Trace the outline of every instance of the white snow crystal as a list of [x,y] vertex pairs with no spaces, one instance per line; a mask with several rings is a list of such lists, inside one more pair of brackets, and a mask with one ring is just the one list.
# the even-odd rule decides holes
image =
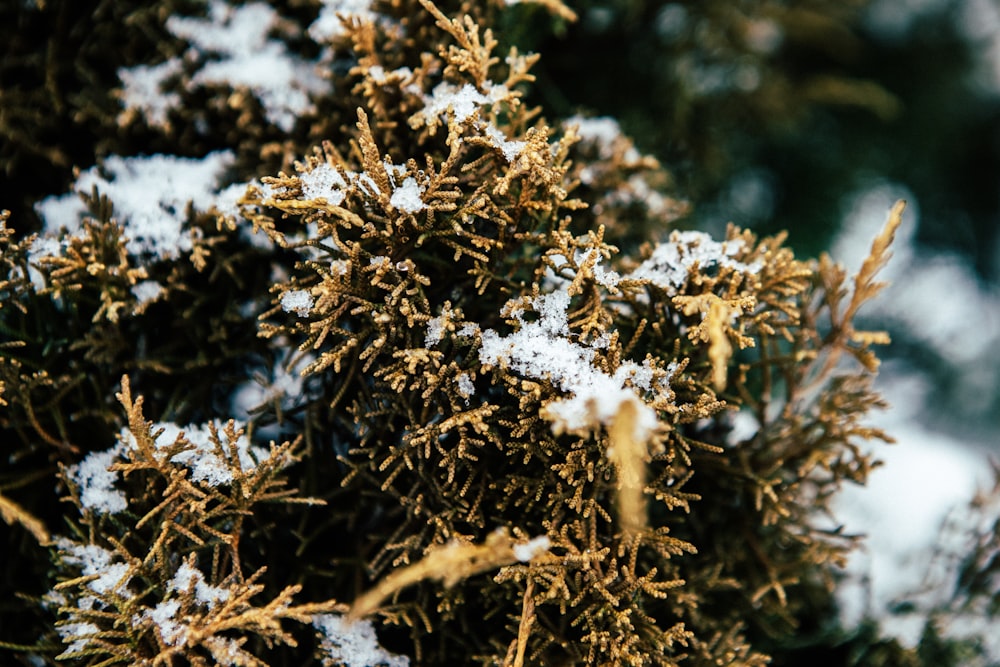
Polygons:
[[393,207],[411,214],[418,212],[426,207],[421,197],[424,189],[417,182],[413,176],[405,178],[402,185],[394,189],[394,191],[390,199],[390,203]]
[[[208,425],[190,425],[182,427],[176,424],[162,422],[153,424],[152,431],[163,430],[156,440],[157,449],[165,449],[173,445],[182,434],[193,447],[174,455],[169,461],[183,465],[191,470],[191,481],[203,482],[211,486],[217,486],[231,483],[233,479],[229,466],[229,457],[227,441],[223,433],[223,424],[216,422],[216,427],[223,450],[222,455],[218,454],[211,439],[211,432]],[[235,444],[238,461],[243,472],[248,472],[256,467],[256,460],[262,460],[268,457],[269,452],[261,447],[251,447],[245,435],[241,435]],[[136,442],[132,433],[125,428],[121,436],[127,447],[136,448]],[[241,428],[238,422],[235,427]]]
[[382,66],[374,65],[368,69],[369,76],[374,82],[383,85],[388,83],[390,77],[395,77],[401,80],[406,80],[412,78],[414,72],[408,67],[401,67],[387,73]]
[[[301,354],[294,354],[290,368],[288,358],[292,355],[287,348],[279,348],[271,371],[249,380],[238,387],[231,396],[231,414],[238,419],[249,420],[254,409],[266,403],[279,402],[283,411],[288,411],[312,397],[311,392],[307,391],[300,371],[314,361],[316,357],[313,353]],[[264,438],[271,436],[264,436],[259,427],[257,433]]]
[[377,198],[381,192],[375,181],[368,173],[364,172],[353,177],[354,182],[360,190],[370,197]]
[[584,252],[578,252],[575,259],[578,265],[588,262],[592,257],[597,256],[592,269],[594,280],[599,284],[611,290],[616,289],[622,277],[617,272],[607,269],[602,263],[602,259],[594,249],[590,249]]
[[123,85],[121,93],[122,102],[124,107],[139,110],[151,125],[163,127],[168,124],[168,111],[181,107],[181,96],[176,92],[165,92],[164,85],[166,81],[181,74],[183,70],[183,64],[180,58],[172,58],[162,63],[150,66],[140,65],[130,68],[119,69],[118,75]]
[[307,290],[292,290],[286,292],[282,295],[280,300],[282,308],[285,312],[293,312],[300,317],[307,317],[314,303],[313,298]]
[[586,118],[578,115],[566,119],[563,123],[564,127],[576,126],[578,134],[582,143],[592,144],[597,147],[599,156],[603,159],[612,159],[614,152],[614,143],[623,136],[618,121],[611,117]]
[[56,629],[64,642],[73,637],[79,637],[68,646],[64,652],[56,658],[62,658],[82,651],[86,649],[89,643],[87,637],[98,634],[101,630],[97,626],[90,622],[76,622],[72,623],[65,623],[57,625]]
[[168,646],[181,647],[187,640],[188,627],[176,618],[180,608],[180,601],[175,599],[162,600],[154,608],[145,610],[141,618],[149,620],[158,627],[163,640]]
[[[224,216],[228,218],[238,218],[240,214],[238,202],[246,192],[250,184],[245,182],[238,182],[230,185],[222,189],[216,196],[215,205],[216,210]],[[262,190],[268,186],[252,180],[252,183]]]
[[444,314],[440,316],[432,318],[427,322],[427,331],[425,337],[425,346],[429,348],[437,345],[443,338],[446,330],[447,318]]
[[515,557],[521,562],[529,562],[538,554],[548,551],[551,545],[550,539],[546,536],[542,535],[534,538],[523,544],[515,544],[513,548]]
[[528,144],[524,141],[520,141],[508,140],[502,132],[492,124],[487,123],[484,130],[486,134],[491,140],[494,146],[498,148],[504,156],[508,163],[512,163]]
[[130,290],[137,300],[140,306],[147,304],[156,300],[163,294],[165,290],[158,282],[151,280],[140,281],[140,282],[133,286]]
[[[58,257],[62,255],[64,246],[58,239],[51,236],[39,236],[32,243],[28,253],[29,272],[29,278],[36,290],[44,290],[45,284],[42,273],[35,267],[42,257]],[[53,215],[58,217],[75,215],[75,211],[79,202],[68,200],[59,204],[53,201]],[[65,208],[65,212],[57,211],[61,208]]]
[[210,609],[220,602],[226,602],[229,598],[229,589],[210,585],[205,581],[203,573],[185,560],[180,566],[171,580],[168,584],[168,589],[177,592],[187,592],[193,589],[195,598]]
[[221,84],[235,87],[242,86],[252,91],[263,107],[268,121],[285,132],[291,132],[298,117],[313,110],[310,94],[319,94],[327,84],[315,73],[315,65],[293,58],[281,43],[271,41],[257,51],[230,57],[224,60],[206,63],[193,78],[193,83],[203,85]]
[[475,386],[470,376],[466,373],[462,373],[456,377],[457,387],[459,395],[466,399],[467,404],[469,398],[475,393]]
[[478,325],[474,323],[465,323],[456,333],[457,336],[465,338],[471,338],[475,337],[477,333],[479,333],[480,329]]
[[221,0],[210,0],[208,7],[208,18],[172,16],[166,21],[167,28],[177,37],[184,39],[201,50],[222,54],[242,54],[252,52],[264,44],[277,16],[274,10],[263,2],[252,2],[239,7],[233,7]]
[[309,171],[299,175],[303,191],[303,196],[307,199],[317,199],[324,198],[330,204],[338,206],[344,201],[347,184],[338,170],[326,163],[321,163]]
[[324,0],[317,19],[310,26],[308,31],[311,38],[320,43],[333,40],[346,34],[340,17],[362,21],[373,21],[379,16],[371,11],[372,0]]
[[606,200],[611,204],[626,205],[638,203],[644,206],[650,215],[669,215],[674,209],[675,203],[660,192],[651,187],[642,174],[633,174],[623,186],[611,192]]
[[330,270],[333,275],[338,276],[346,276],[350,269],[350,260],[342,259],[340,260],[332,260],[330,263]]
[[450,109],[454,114],[456,121],[460,123],[464,121],[481,106],[491,102],[490,98],[478,91],[472,84],[466,83],[461,88],[447,82],[442,82],[433,89],[430,98],[425,97],[425,107],[422,112],[425,117],[436,117],[444,115]]
[[348,623],[343,616],[334,614],[316,615],[312,624],[321,632],[321,649],[333,664],[342,664],[346,667],[374,667],[382,664],[388,667],[409,667],[409,657],[391,654],[379,645],[373,624],[369,620],[363,619]]
[[83,576],[98,575],[96,579],[88,582],[87,587],[101,595],[112,591],[124,597],[130,597],[131,593],[127,588],[130,578],[127,574],[129,567],[126,563],[113,561],[118,557],[115,553],[96,545],[87,545],[77,544],[62,537],[55,542],[63,560],[66,564],[80,567]]
[[79,488],[81,506],[94,512],[111,514],[123,511],[127,506],[127,501],[123,492],[113,487],[120,477],[118,472],[108,470],[124,452],[123,446],[119,444],[106,451],[92,452],[77,464],[67,467],[66,474]]

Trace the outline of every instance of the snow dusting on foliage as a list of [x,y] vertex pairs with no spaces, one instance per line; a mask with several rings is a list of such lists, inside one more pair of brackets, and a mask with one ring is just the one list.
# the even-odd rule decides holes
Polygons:
[[324,665],[343,665],[347,667],[376,667],[382,665],[386,667],[409,667],[409,657],[391,654],[380,646],[372,622],[364,619],[350,622],[340,615],[334,614],[325,614],[315,617],[313,624],[321,633],[321,648],[324,654]]
[[209,585],[206,581],[203,573],[189,561],[185,561],[181,565],[174,576],[168,584],[168,590],[180,593],[193,592],[195,600],[211,608],[217,604],[226,602],[229,598],[230,594],[227,588]]
[[596,349],[573,341],[570,335],[567,310],[570,304],[569,294],[563,289],[534,299],[532,305],[540,317],[536,322],[526,322],[521,313],[513,313],[521,326],[514,333],[503,336],[489,329],[482,332],[482,346],[479,354],[481,363],[490,367],[502,364],[527,377],[548,380],[570,396],[547,404],[546,413],[556,431],[587,432],[601,426],[607,426],[625,402],[633,403],[637,409],[636,438],[645,442],[658,425],[657,413],[644,403],[634,388],[625,386],[626,380],[638,388],[648,391],[664,390],[651,384],[652,373],[647,361],[642,365],[631,362],[623,362],[612,376],[595,367]]
[[344,200],[347,183],[337,169],[327,163],[321,163],[310,170],[300,174],[303,196],[307,199],[325,199],[329,204],[340,205]]
[[124,446],[120,443],[110,449],[104,451],[92,452],[78,463],[67,468],[67,476],[78,486],[81,506],[102,514],[112,514],[126,510],[127,505],[126,495],[114,486],[119,479],[119,473],[109,470],[110,466],[119,461],[124,455]]
[[[235,159],[231,151],[216,151],[200,159],[159,155],[125,158],[112,155],[105,160],[103,168],[94,167],[81,173],[74,186],[74,191],[88,194],[95,188],[114,202],[114,217],[123,227],[128,253],[141,260],[171,259],[192,249],[191,233],[186,227],[188,202],[197,210],[208,211],[214,206],[218,181]],[[64,228],[70,237],[80,234],[82,219],[88,211],[76,193],[45,198],[35,207],[45,223],[45,231],[54,235]]]
[[67,565],[78,567],[83,577],[96,577],[86,584],[96,594],[104,594],[114,592],[124,597],[132,596],[127,587],[130,581],[128,564],[120,561],[120,557],[113,552],[97,545],[89,544],[79,544],[60,537],[56,542],[63,562]]
[[[280,18],[273,8],[263,2],[253,2],[236,8],[220,0],[214,0],[208,5],[208,18],[172,16],[166,22],[167,29],[175,36],[185,40],[191,45],[186,59],[198,63],[198,68],[185,86],[189,92],[208,86],[224,86],[249,89],[259,101],[269,122],[286,132],[291,131],[298,117],[314,110],[309,95],[321,93],[328,85],[317,72],[315,63],[301,59],[288,52],[284,42],[267,36],[276,28]],[[158,65],[123,69],[118,72],[123,85],[121,97],[125,107],[141,112],[152,125],[166,126],[168,111],[181,105],[180,94],[167,91],[167,83],[184,72],[184,63],[181,58],[172,58]]]
[[690,270],[696,267],[704,271],[716,267],[725,267],[744,273],[755,273],[760,270],[761,264],[757,262],[747,265],[732,258],[745,249],[742,239],[719,242],[714,240],[706,233],[693,231],[683,232],[676,231],[671,234],[668,242],[657,245],[651,257],[644,262],[627,277],[631,279],[646,280],[672,294],[676,293],[688,279]]
[[322,5],[318,16],[308,29],[310,37],[318,43],[328,42],[341,37],[345,34],[342,19],[362,21],[376,21],[380,16],[371,10],[372,0],[322,0]]
[[425,204],[420,197],[424,189],[419,185],[413,176],[405,178],[400,186],[395,188],[391,197],[390,202],[392,206],[407,213],[413,214],[425,208]]
[[125,108],[139,111],[151,126],[168,127],[170,110],[179,108],[182,104],[181,94],[168,89],[168,82],[179,77],[183,72],[183,62],[178,58],[173,58],[156,65],[140,65],[130,68],[122,68],[117,72],[122,84],[120,97]]
[[[229,484],[234,480],[229,464],[225,437],[221,433],[223,425],[219,422],[215,423],[222,446],[222,451],[218,451],[212,439],[211,430],[208,424],[181,426],[171,423],[158,423],[153,426],[154,434],[162,428],[162,432],[156,439],[157,449],[165,449],[181,438],[193,446],[170,457],[171,462],[180,464],[190,469],[192,481],[205,483],[210,486],[217,486]],[[260,447],[252,447],[244,435],[240,435],[235,444],[238,461],[244,473],[254,469],[258,461],[267,458],[268,451]],[[123,434],[123,439],[129,447],[136,447],[132,432],[125,430]]]
[[[218,450],[212,440],[210,427],[206,425],[190,425],[183,427],[169,423],[153,424],[153,433],[163,430],[156,440],[157,449],[167,449],[180,438],[191,447],[171,456],[170,462],[185,466],[191,471],[191,481],[201,482],[208,486],[218,486],[232,483],[233,476],[229,466],[229,453],[221,423],[216,424],[223,450]],[[90,453],[79,463],[67,469],[67,475],[78,487],[81,507],[100,514],[114,514],[125,510],[127,506],[124,494],[114,486],[121,480],[120,473],[109,469],[113,464],[128,461],[128,450],[137,447],[134,436],[127,429],[122,432],[122,442],[107,450]],[[241,435],[235,443],[239,464],[244,472],[249,472],[270,455],[266,449],[250,445],[245,436]]]
[[536,537],[526,543],[513,545],[514,556],[521,562],[530,562],[535,556],[548,551],[551,545],[551,540],[545,535]]
[[[613,117],[606,117],[586,118],[582,116],[575,115],[562,122],[563,127],[575,126],[577,135],[584,144],[592,144],[596,146],[601,159],[610,160],[614,155],[614,144],[625,137],[621,130],[619,123]],[[632,147],[630,155],[626,156],[626,162],[633,162],[639,158],[638,152]]]

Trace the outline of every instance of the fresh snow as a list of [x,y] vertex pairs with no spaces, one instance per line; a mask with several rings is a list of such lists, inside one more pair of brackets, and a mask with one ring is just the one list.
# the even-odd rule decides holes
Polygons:
[[136,283],[130,290],[140,306],[142,306],[157,300],[165,291],[162,285],[152,280],[146,280]]
[[633,402],[638,414],[634,438],[646,441],[658,425],[658,418],[654,410],[645,404],[634,389],[625,386],[626,380],[642,382],[641,366],[631,363],[622,364],[613,376],[594,367],[596,349],[571,341],[567,313],[571,298],[564,289],[535,298],[532,305],[540,317],[535,322],[525,322],[521,314],[515,314],[521,325],[514,333],[502,336],[492,330],[484,330],[481,337],[480,362],[487,366],[505,365],[521,375],[537,379],[547,379],[568,397],[547,404],[547,416],[557,431],[586,432],[600,425],[608,426],[624,402]]
[[313,305],[313,298],[307,290],[292,290],[282,294],[280,301],[282,308],[286,312],[293,312],[300,317],[307,317]]
[[68,623],[61,623],[55,627],[64,643],[74,637],[76,638],[57,658],[65,658],[76,653],[84,651],[88,646],[89,642],[89,638],[101,632],[100,628],[90,622],[72,622]]
[[[68,468],[67,475],[79,488],[82,508],[98,513],[112,514],[124,511],[127,507],[124,494],[115,486],[121,479],[119,472],[108,470],[114,463],[127,460],[127,450],[136,448],[136,441],[131,432],[124,428],[122,433],[121,442],[108,450],[90,453],[79,463]],[[213,486],[228,485],[234,480],[228,464],[229,455],[223,430],[223,424],[216,422],[224,450],[221,457],[210,440],[210,428],[206,425],[190,425],[183,427],[169,423],[155,423],[152,428],[153,432],[164,429],[156,441],[157,449],[164,449],[172,445],[183,431],[186,440],[194,447],[173,455],[171,462],[185,466],[191,471],[191,480]],[[241,470],[248,472],[256,467],[258,461],[268,458],[270,452],[261,447],[250,446],[245,436],[240,436],[236,443],[236,451]]]
[[79,567],[83,577],[97,576],[85,585],[98,594],[107,594],[113,592],[124,597],[132,597],[127,587],[131,578],[127,575],[130,566],[122,562],[115,562],[118,558],[117,554],[97,545],[86,545],[78,544],[64,538],[56,539],[56,545],[65,564]]
[[[94,167],[81,173],[73,188],[77,192],[90,193],[95,186],[100,193],[108,196],[114,204],[113,217],[123,226],[127,252],[141,260],[172,259],[193,249],[191,231],[186,229],[187,207],[189,202],[199,211],[209,211],[215,206],[218,181],[236,159],[231,151],[217,151],[198,159],[161,155],[128,158],[109,156],[101,169]],[[85,206],[75,193],[48,197],[37,204],[35,208],[44,222],[44,232],[55,235],[63,228],[69,236],[79,236],[82,231],[82,220],[87,213]],[[42,245],[33,249],[32,256],[36,258],[52,246]]]
[[119,474],[109,470],[110,466],[119,461],[124,453],[124,446],[121,443],[105,451],[91,452],[77,464],[70,466],[66,469],[67,476],[77,485],[80,495],[80,502],[83,507],[100,514],[112,514],[124,511],[127,507],[127,500],[125,494],[114,486],[119,479]]
[[[216,85],[244,87],[252,92],[263,108],[268,121],[286,132],[291,131],[298,117],[314,109],[309,95],[323,92],[330,85],[316,72],[316,63],[299,58],[288,52],[283,41],[267,37],[281,19],[274,9],[262,2],[253,2],[235,8],[220,0],[213,0],[208,4],[208,18],[171,16],[165,26],[175,36],[185,40],[191,45],[189,56],[191,60],[206,59],[190,80],[189,90]],[[121,97],[125,107],[139,110],[152,125],[166,125],[168,111],[182,104],[177,92],[164,93],[165,82],[183,72],[183,59],[175,57],[155,66],[142,66],[118,70],[123,85]]]
[[362,619],[350,623],[343,616],[335,614],[317,615],[313,620],[313,625],[319,630],[321,638],[321,649],[330,662],[348,667],[374,667],[382,665],[386,667],[409,667],[409,657],[391,654],[379,645],[373,624],[370,620]]
[[[171,462],[183,465],[190,469],[192,481],[205,483],[210,486],[217,486],[229,484],[234,480],[229,467],[226,439],[222,433],[224,425],[220,422],[215,422],[223,448],[223,457],[217,453],[211,439],[209,425],[190,425],[182,427],[171,423],[157,423],[153,425],[153,432],[163,428],[163,432],[156,440],[157,448],[162,449],[171,446],[182,433],[187,441],[194,446],[171,457]],[[256,467],[255,457],[259,460],[266,458],[269,453],[261,447],[251,447],[245,435],[241,435],[236,442],[236,448],[239,464],[243,472],[249,472]],[[128,446],[135,447],[135,441],[130,431],[125,430],[122,437]]]
[[646,280],[672,294],[676,294],[687,280],[691,269],[697,267],[703,270],[716,266],[725,267],[744,273],[757,273],[762,265],[758,262],[747,265],[732,258],[744,250],[743,241],[739,239],[719,242],[706,233],[691,231],[682,232],[676,231],[670,235],[668,242],[658,244],[650,257],[626,277],[635,280]]
[[598,150],[598,154],[601,159],[608,160],[613,157],[615,142],[624,137],[619,124],[613,117],[607,117],[587,118],[577,115],[568,118],[562,123],[563,127],[575,126],[577,134],[582,143],[595,145]]
[[492,124],[487,123],[484,130],[487,136],[497,148],[501,151],[508,163],[512,163],[521,153],[528,144],[524,141],[508,140],[502,132]]
[[[869,422],[895,437],[897,444],[872,443],[869,448],[886,464],[873,471],[866,487],[846,487],[836,499],[836,516],[848,533],[868,535],[862,549],[852,554],[838,597],[844,624],[849,626],[866,616],[875,618],[886,633],[913,647],[918,642],[925,624],[954,591],[958,567],[980,527],[970,525],[968,504],[979,489],[989,488],[993,481],[987,454],[996,444],[988,439],[946,432],[949,425],[934,423],[938,394],[934,377],[907,362],[890,360],[882,365],[875,386],[886,398],[892,408],[871,416]],[[907,199],[908,207],[892,248],[893,257],[878,277],[890,284],[862,313],[865,328],[900,330],[944,360],[951,368],[956,384],[948,390],[968,409],[993,396],[1000,372],[992,352],[1000,342],[1000,298],[981,287],[971,272],[948,254],[921,249],[915,238],[920,207],[910,191],[896,183],[876,182],[848,199],[842,228],[831,253],[853,273],[868,254],[872,240],[885,223],[887,212],[897,199]],[[932,619],[947,637],[959,637],[976,628],[973,617],[940,613]],[[1000,645],[987,646],[991,660],[1000,661]],[[901,602],[911,603],[907,614],[889,611]],[[984,634],[988,643],[996,632]],[[995,520],[996,512],[984,514]]]
[[185,560],[177,570],[173,578],[168,583],[168,590],[180,593],[192,591],[196,600],[210,609],[217,604],[226,602],[229,598],[229,590],[225,588],[211,585],[206,582],[203,573],[196,567]]
[[551,541],[548,537],[543,535],[532,539],[526,543],[513,545],[513,550],[515,557],[521,562],[529,562],[536,556],[542,553],[547,552],[551,545]]
[[[301,354],[294,351],[287,339],[279,338],[275,341],[275,359],[271,372],[253,372],[253,379],[248,380],[235,389],[231,395],[230,404],[231,415],[238,419],[249,421],[252,417],[252,411],[263,404],[277,402],[282,411],[288,411],[313,397],[312,392],[307,389],[300,371],[315,360],[315,354],[311,353]],[[255,432],[262,438],[271,438],[258,427]],[[294,354],[290,366],[289,361],[290,354]],[[279,434],[275,432],[274,437],[278,438]]]
[[162,63],[150,66],[140,65],[130,68],[119,69],[118,76],[122,83],[121,98],[125,108],[139,110],[150,125],[162,127],[168,126],[168,112],[182,105],[181,95],[173,91],[167,92],[166,85],[170,79],[180,76],[183,72],[183,62],[178,58],[172,58]]
[[470,376],[466,373],[461,373],[456,378],[457,387],[459,395],[466,399],[466,403],[468,403],[468,399],[475,393],[475,386]]
[[452,321],[453,313],[450,306],[450,303],[446,303],[441,310],[441,314],[428,320],[426,325],[427,329],[425,337],[425,346],[431,348],[435,346],[444,338],[448,325]]
[[407,213],[412,214],[416,213],[424,209],[426,205],[421,198],[424,189],[418,184],[415,178],[411,176],[404,179],[403,184],[395,188],[390,199],[390,204],[394,207]]
[[318,17],[309,27],[308,32],[311,38],[318,43],[329,42],[344,36],[345,32],[341,18],[360,21],[375,21],[380,17],[371,10],[372,0],[323,0]]
[[430,97],[424,97],[425,106],[421,113],[426,118],[444,116],[449,109],[454,115],[456,121],[462,123],[481,106],[490,103],[490,98],[480,92],[471,83],[466,83],[462,87],[446,82],[441,82],[433,89]]
[[322,163],[315,166],[309,171],[299,174],[299,179],[302,185],[303,196],[307,199],[324,199],[331,205],[338,206],[344,201],[348,185],[338,170],[334,167],[326,163]]

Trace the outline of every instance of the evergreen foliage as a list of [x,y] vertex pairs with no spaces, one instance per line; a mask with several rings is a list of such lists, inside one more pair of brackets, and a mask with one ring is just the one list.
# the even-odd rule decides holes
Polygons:
[[[501,45],[495,30],[518,13],[559,24],[576,16],[557,0],[524,7],[400,0],[359,4],[212,2],[101,3],[74,70],[77,107],[89,135],[72,143],[59,117],[39,121],[42,72],[69,75],[20,41],[7,42],[36,80],[35,89],[6,89],[4,107],[26,124],[2,126],[10,183],[31,183],[0,219],[0,429],[7,462],[0,478],[0,509],[7,525],[0,642],[25,664],[272,665],[534,664],[787,665],[811,650],[851,656],[835,664],[955,664],[976,647],[929,636],[918,652],[907,650],[863,627],[851,636],[829,623],[838,568],[858,540],[829,522],[831,497],[844,483],[864,483],[874,464],[863,443],[890,436],[865,425],[865,414],[883,404],[870,387],[884,333],[855,329],[856,313],[874,294],[904,207],[897,203],[856,276],[829,259],[798,260],[780,235],[762,238],[732,225],[721,239],[674,227],[688,209],[662,164],[639,151],[610,118],[549,118],[525,101],[539,56]],[[989,525],[967,564],[967,607],[992,615],[997,527]],[[18,8],[16,23],[48,36],[81,35],[84,19],[59,2]],[[38,199],[55,188],[22,175],[28,162],[45,158],[48,179],[65,179],[71,163],[74,194]],[[90,41],[120,30],[136,44],[113,54]]]

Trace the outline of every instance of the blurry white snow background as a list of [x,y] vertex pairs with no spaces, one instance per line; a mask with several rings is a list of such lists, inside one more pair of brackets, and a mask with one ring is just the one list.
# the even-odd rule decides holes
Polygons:
[[[871,448],[884,465],[873,472],[866,487],[848,486],[839,496],[835,510],[847,533],[866,535],[865,545],[851,556],[846,579],[838,592],[844,626],[851,627],[864,617],[875,618],[888,634],[913,647],[918,641],[929,611],[947,602],[954,590],[956,559],[947,557],[968,549],[969,530],[942,532],[942,523],[968,512],[968,504],[977,491],[991,486],[988,437],[950,432],[928,408],[934,400],[933,380],[915,361],[893,359],[882,365],[875,385],[892,406],[871,416],[871,422],[895,438],[896,444],[873,443]],[[854,273],[869,250],[872,240],[885,223],[891,205],[898,199],[908,200],[908,208],[892,249],[894,256],[879,278],[892,283],[863,310],[866,327],[901,331],[941,357],[961,376],[956,389],[973,401],[977,393],[992,396],[999,379],[990,352],[1000,341],[1000,297],[984,288],[965,264],[950,254],[919,249],[914,242],[919,205],[903,186],[878,182],[850,198],[841,231],[831,250],[833,257]],[[894,604],[909,603],[910,613],[889,613]],[[944,628],[946,635],[962,629]]]

